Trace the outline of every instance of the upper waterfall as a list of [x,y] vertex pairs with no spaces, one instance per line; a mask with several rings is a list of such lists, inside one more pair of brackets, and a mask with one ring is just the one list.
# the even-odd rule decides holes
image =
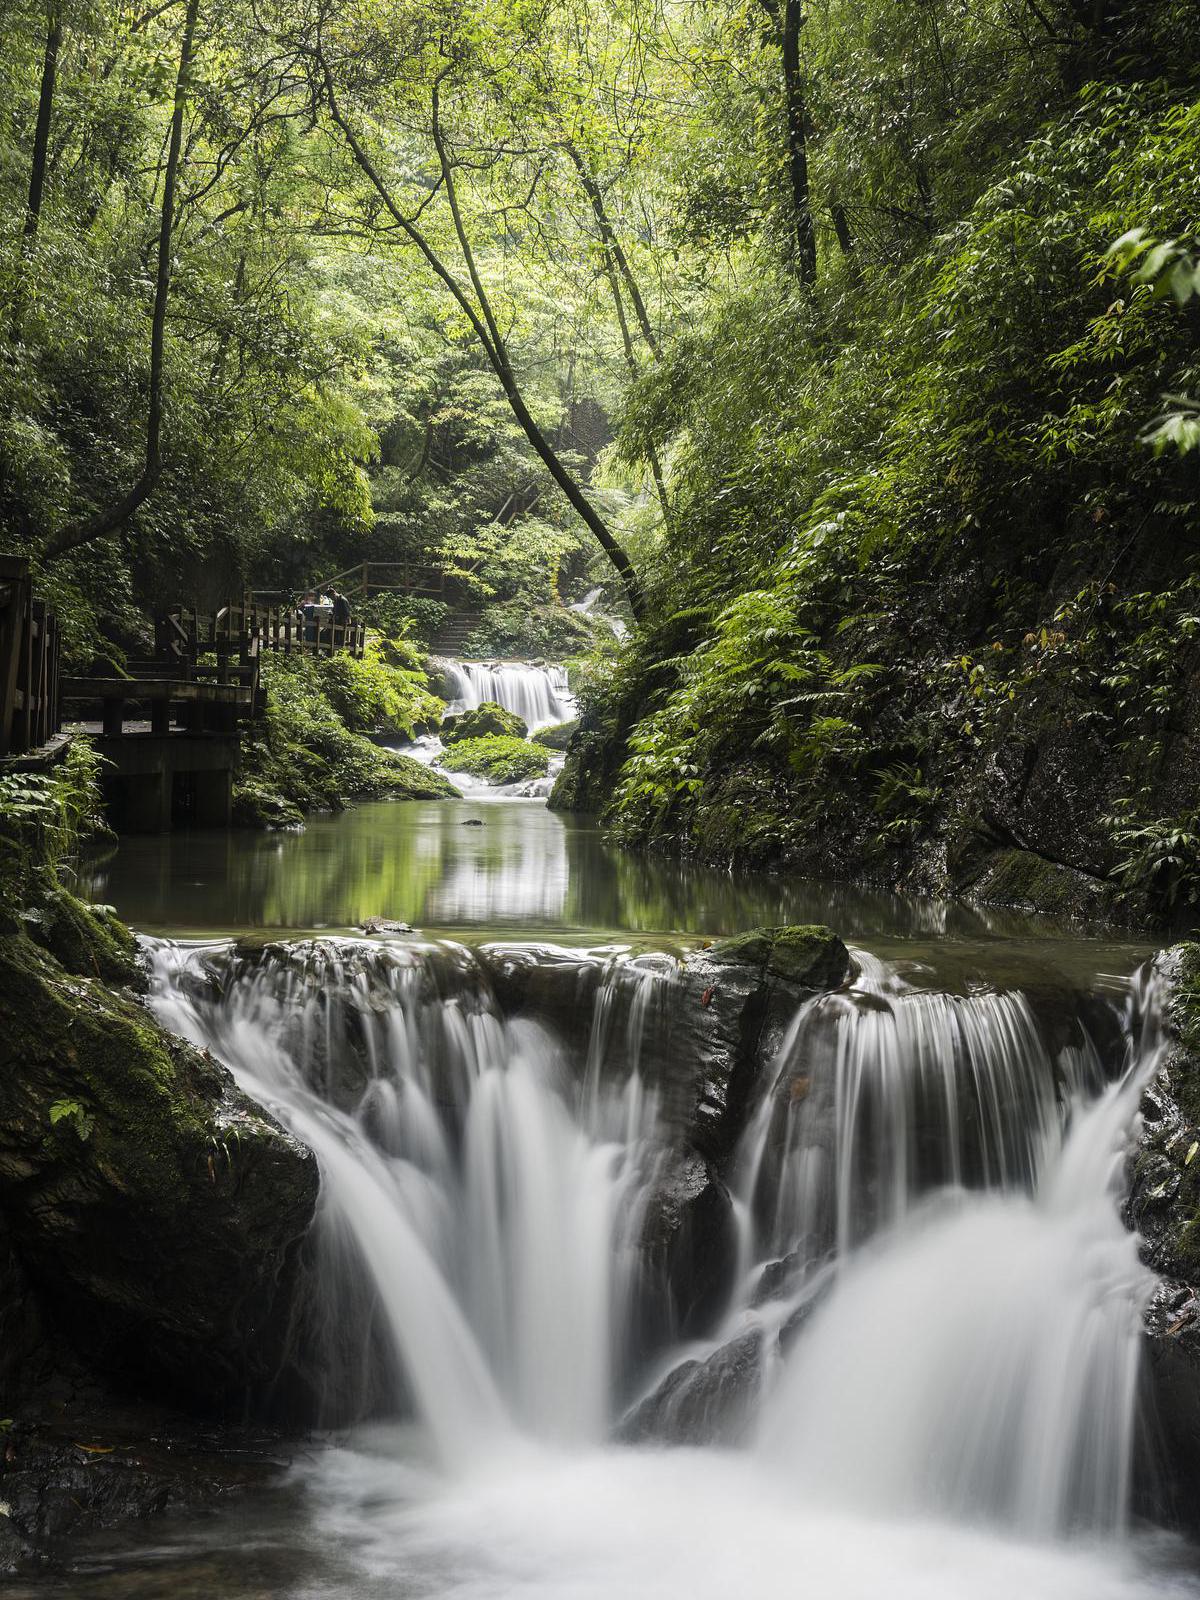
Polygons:
[[444,671],[453,689],[453,698],[449,707],[451,712],[473,709],[485,702],[493,702],[520,716],[532,731],[569,720],[576,715],[576,702],[570,691],[565,668],[554,664],[499,661],[487,662],[440,658],[438,664]]

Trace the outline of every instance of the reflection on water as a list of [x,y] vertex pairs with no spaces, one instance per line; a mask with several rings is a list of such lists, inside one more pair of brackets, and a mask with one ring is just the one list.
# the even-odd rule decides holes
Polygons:
[[831,923],[847,938],[965,939],[1055,932],[1047,921],[840,884],[723,872],[666,858],[629,853],[607,843],[594,822],[550,812],[540,800],[479,800],[367,804],[335,816],[313,818],[303,833],[200,832],[128,837],[86,869],[82,889],[94,899],[114,904],[121,916],[141,929],[187,934],[250,929],[350,929],[375,916],[403,922],[431,932],[492,934],[506,930],[555,935],[692,933],[711,937],[757,925],[815,921]]

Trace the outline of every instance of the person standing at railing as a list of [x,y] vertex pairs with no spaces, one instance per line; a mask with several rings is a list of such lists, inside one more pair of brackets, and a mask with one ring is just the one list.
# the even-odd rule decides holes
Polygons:
[[345,648],[347,644],[348,633],[352,618],[351,606],[346,596],[338,591],[334,590],[332,597],[333,643],[335,649],[340,647]]

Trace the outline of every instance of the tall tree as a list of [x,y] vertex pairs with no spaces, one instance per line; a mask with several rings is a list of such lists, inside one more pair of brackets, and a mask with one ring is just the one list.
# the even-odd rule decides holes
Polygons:
[[149,384],[144,463],[138,479],[121,499],[100,512],[63,529],[50,540],[44,554],[49,559],[59,558],[124,526],[156,488],[163,469],[162,432],[165,337],[172,271],[172,240],[176,219],[177,190],[185,115],[190,88],[199,0],[187,0],[178,56],[166,165],[163,178],[151,327]]
[[[642,615],[642,587],[628,554],[536,419],[528,403],[480,265],[460,194],[459,177],[464,165],[451,146],[443,123],[443,94],[455,71],[455,61],[444,40],[439,41],[438,56],[429,80],[427,106],[428,128],[436,163],[431,190],[409,215],[343,104],[326,41],[318,35],[311,48],[318,71],[321,96],[352,157],[402,238],[414,246],[464,315],[526,438],[570,505],[600,545],[619,578],[635,618]],[[430,201],[437,194],[444,195],[463,278],[421,220]]]

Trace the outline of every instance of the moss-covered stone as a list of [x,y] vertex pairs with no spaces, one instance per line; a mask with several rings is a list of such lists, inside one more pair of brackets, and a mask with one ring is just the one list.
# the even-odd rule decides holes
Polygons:
[[1014,907],[1069,919],[1102,917],[1112,908],[1114,886],[1086,873],[1022,849],[1006,848],[979,853],[962,850],[951,864],[952,888],[981,904]]
[[579,727],[579,719],[574,719],[538,730],[532,737],[535,742],[551,750],[565,752]]
[[448,778],[425,764],[399,752],[390,750],[385,753],[390,759],[386,770],[387,792],[391,798],[420,800],[461,798],[460,792]]
[[708,952],[708,959],[720,965],[742,965],[759,968],[765,974],[799,986],[820,989],[835,989],[845,978],[849,963],[848,953],[842,940],[829,928],[818,925],[792,925],[750,930],[715,943]]
[[445,765],[451,769],[482,777],[492,783],[508,783],[545,776],[549,767],[549,752],[543,747],[523,739],[498,735],[463,740],[450,748],[443,759]]
[[135,939],[130,930],[106,909],[87,904],[59,885],[44,896],[27,914],[29,932],[69,973],[99,978],[108,984],[143,988],[146,980],[137,960]]
[[222,1404],[272,1373],[279,1359],[294,1248],[311,1221],[318,1184],[314,1157],[237,1089],[230,1074],[210,1057],[165,1034],[133,998],[112,993],[99,978],[72,975],[30,938],[0,938],[0,1210],[7,1233],[45,1312],[88,1365],[142,1388],[153,1384],[202,1404]]
[[478,706],[460,713],[446,716],[442,722],[440,732],[443,743],[448,746],[460,742],[491,736],[500,736],[524,740],[528,735],[528,725],[518,714],[504,708],[495,702],[485,701]]
[[573,739],[548,801],[549,809],[571,813],[600,814],[610,801],[617,770],[624,754],[609,729],[581,724]]

